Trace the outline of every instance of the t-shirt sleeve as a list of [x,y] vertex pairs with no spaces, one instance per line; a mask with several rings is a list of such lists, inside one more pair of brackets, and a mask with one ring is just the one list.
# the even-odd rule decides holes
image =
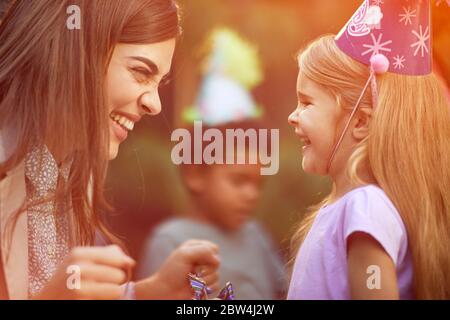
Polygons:
[[144,246],[141,257],[137,274],[139,279],[145,278],[149,276],[158,271],[161,266],[169,256],[178,246],[177,242],[168,235],[157,232],[150,237],[149,237]]
[[406,234],[403,223],[397,211],[386,195],[381,190],[365,188],[357,192],[349,198],[344,208],[343,233],[346,249],[349,236],[356,232],[362,232],[367,234],[374,238],[383,248],[393,261],[396,266],[398,263],[402,242],[406,240]]

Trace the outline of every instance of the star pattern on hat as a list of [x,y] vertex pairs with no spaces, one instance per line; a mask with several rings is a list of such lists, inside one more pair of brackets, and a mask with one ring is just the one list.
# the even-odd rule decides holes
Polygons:
[[398,56],[394,57],[394,62],[393,64],[395,69],[400,69],[404,68],[404,63],[406,59],[405,60],[404,56],[396,55]]
[[[425,75],[430,73],[432,69],[432,31],[430,19],[431,15],[431,0],[385,0],[380,2],[373,0],[364,0],[355,13],[335,37],[336,43],[341,50],[356,60],[370,67],[370,60],[374,55],[382,54],[390,61],[388,72],[405,75]],[[450,0],[441,0],[439,3],[450,3]]]
[[429,52],[426,41],[430,38],[429,26],[427,26],[424,32],[421,24],[419,27],[419,32],[412,30],[412,32],[418,39],[418,41],[412,44],[411,43],[411,47],[416,47],[414,52],[414,56],[416,56],[417,55],[419,50],[421,51],[421,57],[424,57],[424,51]]
[[404,12],[401,14],[398,15],[402,18],[398,21],[401,22],[405,21],[404,22],[405,26],[410,25],[412,25],[412,18],[416,17],[417,16],[416,14],[417,10],[413,10],[408,6],[407,8],[403,7]]
[[372,39],[373,44],[363,44],[363,48],[364,47],[369,49],[363,52],[362,53],[363,56],[367,54],[372,52],[372,56],[376,54],[382,53],[382,51],[389,52],[391,52],[391,49],[386,47],[388,45],[392,43],[392,40],[389,40],[382,43],[382,39],[383,35],[381,32],[376,40],[375,36],[372,32],[370,35]]

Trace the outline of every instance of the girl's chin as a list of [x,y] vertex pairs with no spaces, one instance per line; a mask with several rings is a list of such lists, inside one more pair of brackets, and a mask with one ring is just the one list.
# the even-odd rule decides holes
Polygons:
[[313,168],[313,162],[311,162],[310,155],[308,152],[309,151],[307,147],[303,147],[302,150],[302,168],[304,172],[312,174],[314,173]]
[[326,167],[322,168],[322,161],[312,158],[311,155],[304,155],[302,161],[302,168],[305,173],[316,175],[320,175],[322,176],[327,175],[326,171]]

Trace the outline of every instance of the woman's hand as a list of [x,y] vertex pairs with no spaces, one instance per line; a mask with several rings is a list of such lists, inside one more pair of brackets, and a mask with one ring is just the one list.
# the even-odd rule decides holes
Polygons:
[[136,296],[139,299],[191,299],[193,295],[191,287],[188,278],[188,273],[196,273],[204,279],[208,286],[213,290],[218,289],[219,284],[218,269],[220,262],[218,255],[218,247],[214,244],[208,241],[198,240],[189,240],[178,247],[167,259],[156,274],[144,280],[137,282],[135,286]]
[[129,257],[117,246],[112,245],[105,247],[82,247],[74,248],[64,262],[58,269],[53,277],[40,293],[33,298],[36,299],[117,299],[121,298],[124,289],[122,285],[127,281],[127,271],[134,267],[135,261]]

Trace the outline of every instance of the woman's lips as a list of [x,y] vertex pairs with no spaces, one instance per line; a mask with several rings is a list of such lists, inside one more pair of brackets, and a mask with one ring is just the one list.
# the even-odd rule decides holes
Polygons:
[[119,143],[123,142],[127,137],[129,132],[133,130],[135,125],[141,118],[141,116],[133,114],[120,111],[112,111],[109,116],[112,123],[112,130],[114,134],[119,141]]
[[110,119],[111,124],[113,129],[113,131],[116,137],[119,141],[120,142],[122,142],[127,138],[128,134],[127,130],[126,130],[112,119]]

